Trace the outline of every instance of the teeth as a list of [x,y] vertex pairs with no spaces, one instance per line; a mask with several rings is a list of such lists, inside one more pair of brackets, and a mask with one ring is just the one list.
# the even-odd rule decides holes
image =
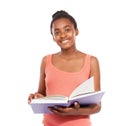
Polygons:
[[62,43],[67,43],[68,41],[69,40],[66,40],[62,41]]

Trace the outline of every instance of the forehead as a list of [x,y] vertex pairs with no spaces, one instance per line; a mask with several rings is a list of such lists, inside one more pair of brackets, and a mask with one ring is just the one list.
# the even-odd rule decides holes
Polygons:
[[71,26],[69,27],[73,26],[72,22],[67,18],[62,18],[55,20],[53,23],[52,28],[57,29],[63,28],[67,26]]

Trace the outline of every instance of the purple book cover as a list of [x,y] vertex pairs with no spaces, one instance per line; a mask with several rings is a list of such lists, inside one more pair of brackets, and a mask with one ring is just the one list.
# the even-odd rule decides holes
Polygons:
[[39,102],[39,99],[35,99],[33,100],[35,101],[30,104],[34,113],[38,114],[47,113],[53,113],[47,109],[49,108],[47,107],[54,107],[56,105],[60,106],[67,107],[71,106],[75,101],[79,102],[80,105],[86,105],[93,104],[101,102],[101,100],[105,92],[103,91],[97,91],[99,92],[94,92],[81,95],[79,95],[75,97],[73,97],[69,99],[65,97],[65,98],[60,100],[54,99],[50,100],[46,99],[40,101],[42,102]]

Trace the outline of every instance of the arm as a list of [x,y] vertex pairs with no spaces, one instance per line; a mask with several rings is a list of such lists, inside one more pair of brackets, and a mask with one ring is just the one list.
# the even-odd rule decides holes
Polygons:
[[98,59],[95,57],[91,57],[91,62],[90,66],[91,68],[90,77],[93,76],[94,76],[94,85],[95,89],[93,90],[97,91],[101,90],[100,87],[100,71]]
[[[75,102],[73,107],[66,108],[58,107],[60,106],[55,106],[55,109],[48,108],[51,110],[51,111],[57,114],[62,115],[88,115],[96,113],[100,111],[101,107],[101,103],[90,105],[86,107],[82,107],[76,102]],[[99,91],[100,89],[100,74],[99,63],[96,57],[91,57],[91,61],[90,66],[91,70],[90,73],[90,77],[93,76],[94,76],[94,83],[95,91]]]
[[[100,73],[99,62],[97,58],[92,56],[91,58],[90,67],[90,71],[91,69],[90,73],[90,77],[94,76],[94,87],[95,89],[93,90],[98,91],[100,90]],[[101,107],[101,103],[97,103],[99,104],[94,104],[84,108],[81,108],[78,112],[82,114],[83,115],[88,115],[96,113],[100,111]],[[79,106],[79,104],[78,106],[76,102],[76,107],[74,104],[75,108]]]
[[38,89],[37,93],[39,93],[45,96],[46,96],[46,92],[45,81],[45,70],[46,62],[46,58],[45,56],[42,60],[42,61],[40,69],[40,76]]
[[29,105],[31,101],[31,100],[35,98],[37,98],[44,97],[46,94],[45,89],[46,91],[45,84],[45,68],[46,62],[46,58],[45,56],[42,60],[40,70],[40,76],[39,80],[38,91],[36,93],[32,94],[29,95],[28,100]]

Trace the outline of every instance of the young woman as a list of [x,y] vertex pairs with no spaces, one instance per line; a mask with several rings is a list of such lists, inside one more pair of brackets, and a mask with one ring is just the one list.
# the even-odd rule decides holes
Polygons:
[[[49,95],[61,94],[62,95],[69,96],[74,89],[80,84],[92,76],[94,76],[94,83],[95,91],[99,91],[100,89],[100,75],[99,64],[98,59],[94,56],[84,53],[78,50],[77,50],[75,41],[76,37],[79,33],[75,19],[69,14],[65,11],[61,10],[53,14],[53,18],[51,22],[50,28],[53,39],[59,47],[60,47],[61,51],[54,54],[50,54],[46,56],[44,56],[41,64],[40,77],[38,90],[35,94],[30,94],[28,98],[28,103],[30,103],[32,99],[37,98],[43,97]],[[83,107],[79,104],[76,101],[73,106],[66,108],[61,107],[59,106],[55,106],[55,110],[54,108],[47,108],[54,114],[44,114],[44,118],[43,122],[44,126],[91,126],[90,115],[99,112],[101,108],[101,104],[100,103],[91,105],[84,107]]]

